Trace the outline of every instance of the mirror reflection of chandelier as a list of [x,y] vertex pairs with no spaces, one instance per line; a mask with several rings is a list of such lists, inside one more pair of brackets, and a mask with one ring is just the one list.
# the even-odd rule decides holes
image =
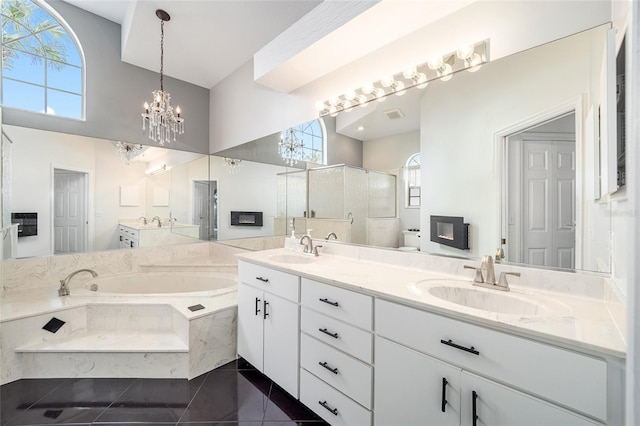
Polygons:
[[304,143],[296,136],[296,131],[292,128],[290,128],[284,131],[278,144],[278,149],[281,156],[287,165],[290,166],[297,164],[298,160],[302,160]]
[[142,152],[143,148],[142,144],[133,144],[125,142],[118,141],[116,144],[116,152],[119,156],[122,161],[128,166],[131,160]]
[[170,15],[162,9],[157,9],[156,15],[161,21],[161,33],[160,78],[160,90],[153,91],[153,100],[151,105],[145,101],[144,106],[145,111],[142,115],[143,123],[143,131],[148,127],[148,137],[162,146],[176,140],[176,136],[184,134],[184,120],[181,115],[179,106],[174,110],[170,103],[172,97],[168,92],[164,91],[163,82],[164,35],[164,23],[170,20]]
[[231,158],[225,157],[224,160],[226,164],[229,174],[237,174],[241,166],[242,160],[240,159]]

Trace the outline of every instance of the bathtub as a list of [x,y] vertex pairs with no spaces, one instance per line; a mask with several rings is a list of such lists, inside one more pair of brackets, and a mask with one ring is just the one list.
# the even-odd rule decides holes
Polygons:
[[116,275],[96,278],[86,283],[79,293],[84,295],[105,296],[168,296],[172,297],[177,296],[191,297],[214,296],[229,293],[237,290],[237,275],[228,273],[204,272],[181,272],[147,272]]

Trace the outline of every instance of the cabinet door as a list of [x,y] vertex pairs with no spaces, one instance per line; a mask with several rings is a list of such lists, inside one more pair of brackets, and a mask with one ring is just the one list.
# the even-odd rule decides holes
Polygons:
[[237,340],[238,354],[243,357],[254,366],[261,371],[263,371],[263,317],[264,301],[263,292],[250,286],[240,283],[238,286],[238,331]]
[[263,306],[265,318],[264,323],[264,374],[270,378],[293,396],[298,397],[299,359],[299,305],[269,293],[264,293],[265,302]]
[[374,422],[375,426],[410,425],[460,425],[460,370],[422,354],[391,342],[383,338],[375,337],[375,369]]
[[[464,371],[462,371],[462,415],[461,425],[485,425],[532,426],[536,425],[545,426],[596,425],[600,424],[523,393]],[[476,417],[474,422],[474,412]]]

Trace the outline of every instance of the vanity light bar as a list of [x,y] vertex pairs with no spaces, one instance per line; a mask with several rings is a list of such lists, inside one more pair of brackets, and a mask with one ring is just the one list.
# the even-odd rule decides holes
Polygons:
[[480,42],[461,47],[457,51],[433,58],[426,62],[419,65],[407,67],[404,71],[383,78],[376,82],[366,84],[357,90],[350,90],[345,93],[322,102],[318,102],[317,107],[320,117],[334,116],[343,111],[347,112],[358,106],[364,107],[371,102],[376,101],[382,102],[389,96],[394,94],[398,96],[404,95],[407,89],[415,87],[422,89],[426,87],[430,81],[437,80],[448,81],[455,73],[465,70],[476,72],[481,66],[489,61],[489,38]]

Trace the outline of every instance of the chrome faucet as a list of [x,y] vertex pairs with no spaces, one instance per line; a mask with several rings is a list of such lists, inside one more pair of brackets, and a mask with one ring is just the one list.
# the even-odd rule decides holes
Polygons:
[[152,224],[155,221],[157,221],[157,227],[161,227],[162,225],[161,220],[159,216],[154,216],[152,219]]
[[327,241],[332,237],[337,240],[337,236],[336,233],[332,232],[330,232],[325,238],[326,242]]
[[304,245],[303,253],[310,254],[312,254],[313,247],[313,243],[311,238],[309,235],[305,235],[300,238],[299,243],[300,245]]
[[60,280],[60,287],[58,290],[58,294],[60,297],[69,295],[70,293],[68,285],[69,281],[77,274],[81,272],[90,272],[95,279],[98,275],[96,272],[90,269],[80,269],[71,273],[66,277],[62,280]]
[[489,255],[483,256],[480,269],[481,271],[486,269],[486,275],[483,281],[487,284],[495,285],[496,283],[493,258]]
[[146,218],[147,217],[142,216],[138,218],[138,220],[142,220],[143,221],[143,225],[145,225],[146,226],[148,222]]

